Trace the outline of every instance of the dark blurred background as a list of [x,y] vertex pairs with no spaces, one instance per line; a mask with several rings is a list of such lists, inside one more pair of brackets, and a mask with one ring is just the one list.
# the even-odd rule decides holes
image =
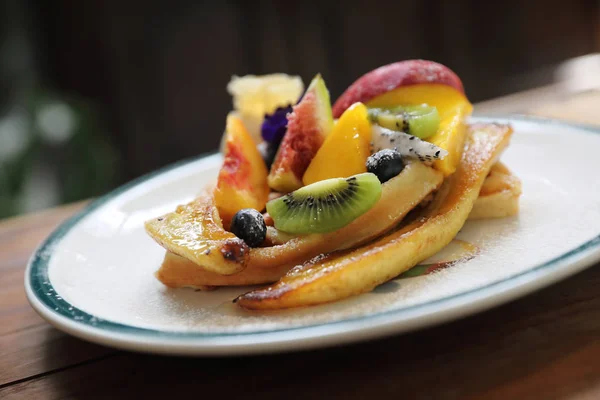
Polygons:
[[232,101],[224,89],[232,74],[283,72],[300,75],[307,83],[316,72],[322,72],[334,100],[355,78],[378,66],[405,58],[431,58],[451,67],[462,78],[471,101],[475,102],[551,83],[554,69],[564,59],[600,51],[599,2],[590,0],[506,1],[457,0],[451,1],[398,0],[394,1],[222,1],[0,0],[0,218],[101,194],[119,184],[174,161],[216,149]]

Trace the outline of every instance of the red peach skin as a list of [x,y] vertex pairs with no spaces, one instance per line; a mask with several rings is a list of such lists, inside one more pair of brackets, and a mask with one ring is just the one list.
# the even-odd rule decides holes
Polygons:
[[339,118],[346,109],[356,102],[366,103],[372,99],[382,94],[402,86],[406,86],[418,84],[444,84],[452,87],[464,94],[464,90],[463,85],[460,79],[454,72],[444,65],[432,61],[424,60],[407,60],[386,65],[371,71],[361,77],[352,84],[338,99],[335,103],[332,110],[334,118]]

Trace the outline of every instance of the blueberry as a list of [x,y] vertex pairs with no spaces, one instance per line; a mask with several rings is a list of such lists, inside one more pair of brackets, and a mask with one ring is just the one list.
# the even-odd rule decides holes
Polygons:
[[379,179],[381,183],[383,183],[398,175],[404,168],[404,164],[401,156],[398,151],[389,149],[384,149],[372,155],[368,158],[366,163],[367,171],[375,174]]
[[253,209],[247,208],[239,211],[235,214],[232,220],[230,229],[233,234],[245,241],[247,245],[251,247],[256,247],[263,243],[266,237],[267,228],[263,217],[261,213]]

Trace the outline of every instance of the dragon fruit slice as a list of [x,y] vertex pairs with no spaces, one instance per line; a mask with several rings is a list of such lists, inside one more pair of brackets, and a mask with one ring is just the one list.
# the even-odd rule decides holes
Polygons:
[[391,130],[375,124],[372,125],[372,152],[375,153],[383,149],[396,149],[403,157],[417,159],[422,162],[429,163],[435,160],[442,159],[448,155],[447,151],[433,144],[420,139],[417,137],[403,132]]

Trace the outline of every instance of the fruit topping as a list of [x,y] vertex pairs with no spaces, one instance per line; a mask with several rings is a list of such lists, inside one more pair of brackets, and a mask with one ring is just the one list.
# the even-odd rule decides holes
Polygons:
[[280,73],[258,76],[252,75],[248,75],[241,77],[233,76],[227,87],[227,91],[233,96],[233,106],[246,126],[252,137],[257,144],[261,142],[261,127],[265,114],[271,114],[275,112],[278,107],[284,107],[290,104],[296,104],[302,93],[304,88],[301,78],[297,76],[292,76]]
[[392,149],[397,150],[400,155],[407,158],[412,158],[424,162],[431,162],[442,159],[448,155],[447,151],[431,143],[422,140],[415,136],[403,132],[391,130],[377,125],[372,125],[372,140],[374,153],[384,149]]
[[413,222],[372,242],[345,252],[334,252],[294,267],[278,282],[267,287],[255,290],[238,298],[236,303],[247,309],[278,309],[321,304],[370,291],[378,285],[390,280],[440,251],[457,235],[467,219],[486,176],[494,162],[508,143],[511,133],[510,127],[490,124],[475,127],[464,148],[468,155],[463,158],[454,178],[445,180],[438,199],[433,205],[417,213]]
[[440,116],[440,126],[437,133],[426,140],[447,151],[449,155],[442,160],[435,161],[434,167],[442,172],[447,176],[454,172],[461,158],[466,134],[466,120],[472,110],[472,106],[463,94],[449,86],[436,84],[422,84],[402,87],[386,93],[374,99],[367,104],[370,107],[392,108],[400,104],[416,104],[425,103],[436,107]]
[[440,123],[440,118],[436,107],[433,107],[426,104],[418,105],[399,106],[391,109],[379,108],[370,108],[368,111],[369,118],[372,122],[389,129],[400,131],[416,136],[422,139],[426,139],[435,134],[438,130]]
[[302,178],[307,168],[333,126],[329,93],[321,76],[317,75],[312,81],[301,101],[293,107],[293,112],[288,115],[288,127],[274,161],[268,178],[269,186],[276,191],[283,192],[290,192],[302,187]]
[[[444,65],[432,61],[422,60],[407,60],[385,65],[369,72],[358,79],[338,98],[333,107],[333,115],[338,118],[349,106],[358,101],[366,103],[380,95],[401,87],[425,84],[439,84],[451,87],[456,91],[464,94],[462,82],[456,74]],[[402,104],[410,104],[410,102],[394,103],[390,106],[396,106]]]
[[256,145],[240,119],[230,114],[227,119],[224,150],[224,161],[219,173],[214,193],[215,203],[226,229],[228,228],[232,217],[241,209],[250,208],[262,210],[267,202],[269,194],[269,188],[267,182],[267,168]]
[[351,85],[336,102],[333,109],[335,116],[341,115],[344,110],[355,102],[360,101],[364,103],[369,107],[392,108],[402,105],[424,103],[437,108],[440,119],[440,125],[437,132],[426,140],[448,151],[449,155],[442,160],[434,161],[434,167],[442,172],[447,176],[453,173],[460,161],[464,145],[466,130],[465,125],[466,119],[473,109],[465,95],[462,83],[456,74],[446,67],[435,62],[420,60],[410,60],[395,63],[381,67],[366,74]]
[[271,114],[265,114],[265,116],[261,128],[261,135],[264,141],[271,143],[280,143],[287,129],[288,122],[287,115],[292,112],[292,106],[289,105],[285,107],[279,107]]
[[230,231],[245,242],[249,247],[258,247],[263,243],[266,237],[267,229],[265,221],[262,214],[254,209],[247,208],[239,211],[233,216]]
[[367,159],[366,164],[367,171],[376,175],[382,184],[396,176],[404,169],[404,165],[402,157],[398,151],[390,149],[383,149],[372,155]]
[[362,103],[356,103],[346,110],[334,126],[331,132],[311,162],[303,177],[303,183],[307,185],[326,179],[350,176],[361,173],[366,172],[365,161],[370,154],[371,126],[368,120],[367,109]]
[[382,191],[381,184],[376,176],[370,173],[365,173],[346,178],[334,178],[318,182],[304,187],[267,203],[267,211],[273,219],[276,228],[285,232],[298,234],[319,233],[334,231],[348,224],[367,211],[376,204],[380,197]]

